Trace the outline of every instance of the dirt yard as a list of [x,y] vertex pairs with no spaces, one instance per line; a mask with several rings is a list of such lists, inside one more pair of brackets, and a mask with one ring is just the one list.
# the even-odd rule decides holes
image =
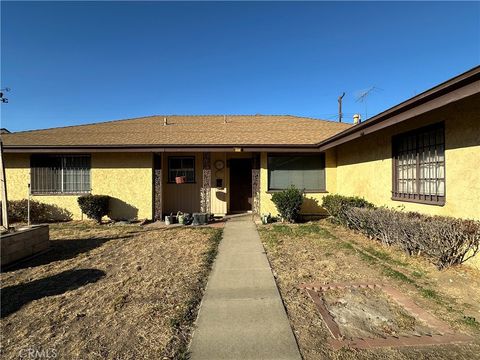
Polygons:
[[82,223],[51,224],[52,251],[1,273],[1,359],[12,359],[25,358],[31,351],[41,354],[60,359],[160,359],[183,358],[191,333],[191,327],[221,235],[221,230],[204,228],[148,229],[133,225],[101,226]]
[[388,336],[411,336],[415,334],[421,335],[435,333],[432,329],[418,321],[412,316],[405,311],[402,307],[395,303],[379,289],[343,289],[325,291],[324,298],[330,313],[334,316],[342,334],[347,339],[368,337],[369,338],[380,338]]
[[[379,243],[322,219],[323,221],[297,225],[272,224],[259,226],[259,231],[286,307],[290,321],[304,359],[466,359],[480,359],[480,272],[463,266],[448,269],[440,272],[423,258],[409,257],[399,250],[383,246]],[[300,284],[315,282],[322,284],[359,282],[366,283],[374,282],[388,284],[408,295],[420,306],[436,317],[447,322],[457,332],[473,336],[473,344],[427,346],[423,347],[385,348],[369,350],[343,349],[334,352],[327,344],[330,335],[312,301],[305,291],[298,288]],[[365,335],[365,331],[382,336],[396,331],[399,335],[405,332],[429,332],[422,322],[418,322],[402,309],[387,303],[376,294],[348,293],[327,293],[324,299],[338,322],[343,335],[350,336]]]

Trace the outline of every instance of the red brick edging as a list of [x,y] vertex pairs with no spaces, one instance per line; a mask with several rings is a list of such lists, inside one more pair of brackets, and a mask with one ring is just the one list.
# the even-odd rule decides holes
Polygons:
[[[334,284],[323,284],[313,283],[311,284],[302,284],[298,287],[305,290],[313,301],[333,339],[329,339],[329,344],[336,350],[344,347],[348,347],[360,349],[366,349],[384,347],[421,346],[460,343],[470,342],[472,337],[462,334],[455,334],[453,329],[445,322],[435,317],[414,303],[412,299],[391,286],[384,284],[367,284],[363,283],[351,284],[342,283]],[[437,334],[402,336],[387,336],[383,338],[361,338],[345,339],[341,333],[339,327],[331,313],[328,310],[321,294],[326,291],[336,289],[348,289],[350,288],[361,288],[380,289],[397,303],[416,318],[422,321],[429,327],[439,333]]]

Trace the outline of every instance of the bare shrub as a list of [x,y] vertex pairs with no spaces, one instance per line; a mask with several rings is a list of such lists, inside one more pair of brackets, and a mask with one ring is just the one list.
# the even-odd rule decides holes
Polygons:
[[[72,213],[66,209],[60,207],[56,205],[43,203],[32,200],[30,202],[30,218],[32,222],[51,222],[68,221],[72,220]],[[8,201],[8,214],[10,222],[27,222],[28,212],[28,199],[23,199],[21,200],[16,200]]]
[[460,264],[477,254],[480,250],[480,221],[466,220],[448,217],[422,215],[418,213],[408,212],[403,212],[385,208],[374,209],[351,207],[346,210],[347,226],[359,231],[372,238],[378,239],[384,244],[398,246],[409,254],[422,254],[426,256],[440,269],[456,264]]
[[349,209],[353,207],[358,208],[374,208],[375,206],[371,203],[360,197],[346,196],[335,194],[330,194],[332,195],[327,195],[322,198],[322,207],[325,208],[334,221],[343,225],[348,225],[348,217],[347,213]]

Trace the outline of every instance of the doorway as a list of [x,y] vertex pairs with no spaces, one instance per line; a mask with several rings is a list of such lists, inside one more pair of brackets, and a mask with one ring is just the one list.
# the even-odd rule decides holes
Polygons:
[[229,159],[230,167],[230,212],[244,212],[252,210],[252,160],[250,159]]

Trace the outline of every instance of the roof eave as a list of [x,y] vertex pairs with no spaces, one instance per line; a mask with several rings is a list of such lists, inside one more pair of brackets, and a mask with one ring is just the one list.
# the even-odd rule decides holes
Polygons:
[[292,152],[309,151],[318,152],[319,150],[316,144],[217,144],[219,145],[203,144],[175,145],[154,145],[149,144],[145,145],[93,145],[71,146],[35,146],[13,145],[4,145],[4,153],[79,153],[102,152],[150,152],[154,153],[161,152],[250,152],[273,151],[281,152],[288,151]]

